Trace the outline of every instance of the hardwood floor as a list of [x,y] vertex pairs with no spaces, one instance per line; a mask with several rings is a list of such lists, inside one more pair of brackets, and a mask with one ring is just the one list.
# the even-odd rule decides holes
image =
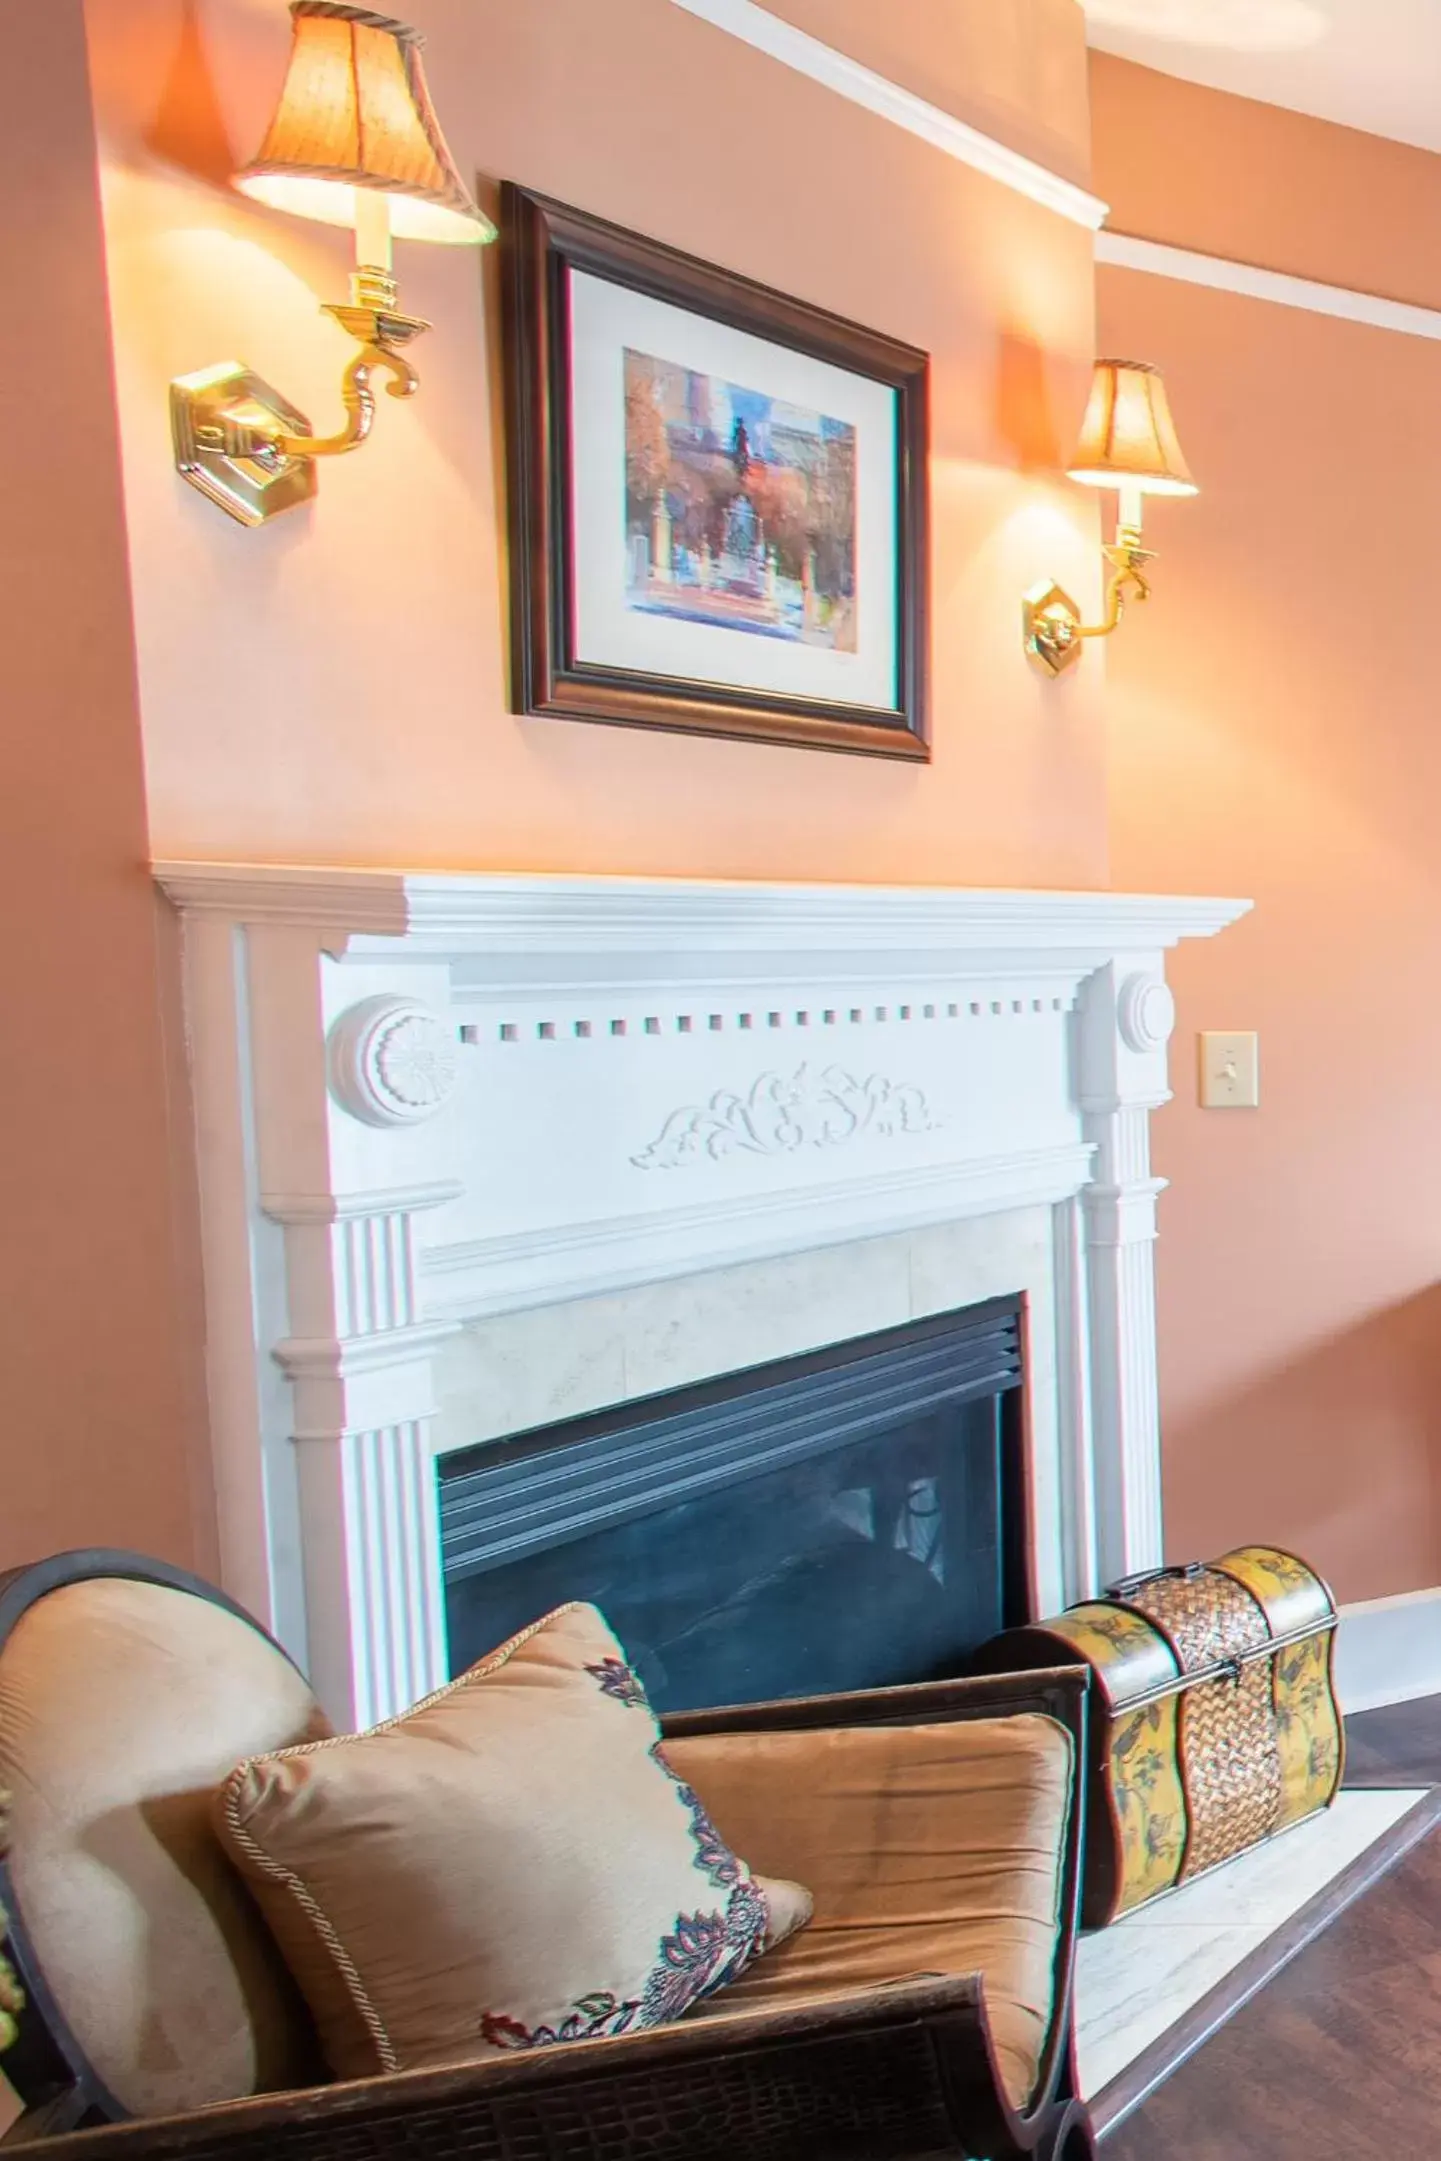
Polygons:
[[[1441,2154],[1441,1835],[1440,1831],[1418,1846],[1239,2012],[1147,2101],[1102,2142],[1104,2161],[1305,2161],[1364,2161]],[[1441,1784],[1441,1701],[1440,1697],[1362,1715],[1348,1723],[1348,1785]]]
[[1441,1783],[1441,1695],[1365,1713],[1347,1720],[1347,1757],[1345,1783],[1349,1786],[1400,1786]]

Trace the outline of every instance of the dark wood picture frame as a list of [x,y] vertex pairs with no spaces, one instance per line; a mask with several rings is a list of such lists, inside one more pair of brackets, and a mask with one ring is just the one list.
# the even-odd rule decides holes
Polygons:
[[[506,371],[513,706],[517,712],[768,741],[912,760],[928,760],[928,355],[915,348],[508,182],[502,188],[504,339]],[[583,661],[576,652],[571,494],[569,273],[580,271],[782,345],[896,391],[896,558],[897,698],[895,708],[877,708],[653,674]]]

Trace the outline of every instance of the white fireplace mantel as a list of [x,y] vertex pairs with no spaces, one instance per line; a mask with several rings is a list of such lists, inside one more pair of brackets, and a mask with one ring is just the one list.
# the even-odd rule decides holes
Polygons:
[[155,874],[183,916],[202,1213],[211,1420],[225,1583],[304,1660],[336,1717],[366,1722],[401,1707],[447,1676],[432,1434],[437,1360],[467,1322],[567,1301],[789,1254],[1041,1205],[1052,1210],[1057,1431],[1036,1439],[1031,1484],[1039,1598],[1049,1605],[1160,1558],[1161,1516],[1152,1254],[1159,1183],[1149,1172],[1149,1114],[1168,1099],[1166,949],[1232,924],[1249,902],[1191,898],[169,864]]

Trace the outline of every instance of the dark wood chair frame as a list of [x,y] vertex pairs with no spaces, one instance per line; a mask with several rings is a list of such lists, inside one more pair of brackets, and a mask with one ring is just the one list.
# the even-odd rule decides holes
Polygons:
[[[1068,1667],[692,1713],[663,1722],[672,1736],[976,1720],[1036,1711],[1057,1720],[1071,1735],[1077,1774],[1066,1839],[1052,2018],[1033,2099],[1024,2113],[1010,2106],[994,2055],[979,1975],[922,1975],[843,1998],[665,2027],[596,2046],[561,2047],[455,2068],[413,2071],[239,2101],[162,2119],[133,2121],[97,2076],[52,1994],[7,1869],[0,1864],[0,1890],[10,1922],[7,1950],[27,1996],[17,2040],[1,2064],[25,2109],[1,2144],[41,2141],[51,2161],[421,2161],[785,2161],[903,2161],[983,2154],[993,2161],[1094,2161],[1094,2133],[1076,2088],[1072,1986],[1082,1855],[1088,1672]],[[64,1554],[0,1577],[0,1654],[24,1612],[54,1589],[101,1576],[173,1587],[224,1608],[264,1634],[255,1619],[204,1580],[133,1554],[98,1549]]]

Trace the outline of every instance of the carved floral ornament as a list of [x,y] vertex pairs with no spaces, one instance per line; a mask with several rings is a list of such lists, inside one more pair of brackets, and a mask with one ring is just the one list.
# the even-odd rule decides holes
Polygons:
[[680,1107],[668,1116],[658,1137],[631,1161],[642,1170],[673,1169],[742,1152],[775,1157],[809,1148],[835,1148],[868,1134],[886,1138],[931,1132],[943,1122],[932,1114],[921,1088],[873,1074],[862,1081],[837,1064],[816,1073],[804,1063],[789,1079],[775,1072],[761,1074],[745,1096],[723,1089],[704,1104]]
[[379,994],[351,1005],[332,1025],[327,1040],[327,1063],[330,1091],[345,1110],[362,1122],[379,1128],[419,1123],[434,1115],[450,1097],[457,1079],[458,1053],[456,1035],[441,1015],[419,1001],[394,994]]

